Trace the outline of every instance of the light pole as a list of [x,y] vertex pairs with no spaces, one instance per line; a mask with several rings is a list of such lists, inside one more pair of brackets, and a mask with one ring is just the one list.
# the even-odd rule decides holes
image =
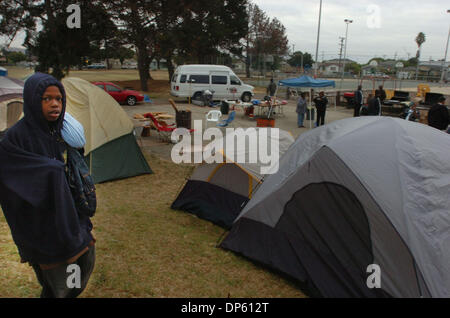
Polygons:
[[[447,40],[445,52],[444,58],[442,63],[442,67],[441,76],[440,82],[443,82],[444,78],[444,74],[445,66],[447,55],[449,42],[450,36],[450,26],[449,29]],[[450,13],[450,10],[447,10],[447,13]]]
[[341,84],[344,77],[345,68],[346,60],[346,53],[348,38],[348,25],[353,22],[353,20],[345,19],[344,21],[346,24],[345,45],[344,48],[343,69],[342,72]]
[[315,61],[314,74],[316,76],[317,76],[318,60],[318,54],[319,42],[320,30],[321,16],[322,4],[322,0],[320,0],[319,17],[318,25],[318,29],[316,45]]

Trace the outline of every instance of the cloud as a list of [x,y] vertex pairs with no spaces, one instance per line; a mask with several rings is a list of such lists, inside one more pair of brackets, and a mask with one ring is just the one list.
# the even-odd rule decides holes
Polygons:
[[[346,25],[344,19],[348,18],[353,20],[348,29],[348,37],[347,56],[364,63],[372,56],[383,56],[393,58],[397,52],[397,58],[414,57],[417,49],[415,38],[419,32],[425,32],[426,40],[422,48],[422,58],[427,60],[430,56],[434,59],[443,59],[450,21],[450,14],[446,13],[447,7],[443,7],[443,1],[433,0],[422,1],[414,0],[398,0],[394,1],[382,0],[362,0],[350,2],[341,0],[322,0],[322,14],[319,45],[319,61],[323,53],[325,59],[337,57],[339,53],[339,37],[345,36]],[[277,17],[285,27],[291,46],[295,44],[295,50],[306,51],[314,55],[316,43],[319,12],[319,0],[252,0],[271,17]]]

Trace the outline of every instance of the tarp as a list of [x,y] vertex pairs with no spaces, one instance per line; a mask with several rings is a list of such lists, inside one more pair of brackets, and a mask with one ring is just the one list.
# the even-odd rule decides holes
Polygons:
[[335,81],[331,80],[315,79],[309,76],[300,76],[302,77],[295,78],[291,78],[283,80],[281,80],[277,83],[281,86],[298,87],[312,88],[317,87],[335,87]]

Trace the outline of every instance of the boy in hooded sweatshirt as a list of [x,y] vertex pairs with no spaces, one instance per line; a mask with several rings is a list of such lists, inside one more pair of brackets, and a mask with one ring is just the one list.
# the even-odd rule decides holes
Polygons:
[[77,297],[84,289],[94,268],[95,258],[95,240],[91,234],[92,224],[89,217],[77,211],[66,176],[66,144],[61,136],[66,104],[65,90],[61,83],[48,74],[36,73],[26,81],[24,88],[24,117],[7,131],[0,143],[0,203],[22,262],[28,262],[33,268],[42,287],[41,297],[60,298]]

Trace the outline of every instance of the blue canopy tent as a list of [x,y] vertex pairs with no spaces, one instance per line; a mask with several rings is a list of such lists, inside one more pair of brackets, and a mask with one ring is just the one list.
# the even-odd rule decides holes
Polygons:
[[331,80],[315,79],[309,76],[300,76],[302,77],[295,78],[291,78],[283,80],[278,81],[279,86],[298,87],[312,88],[323,87],[335,87],[335,81]]
[[[309,76],[305,75],[297,78],[291,78],[283,80],[279,80],[278,84],[279,86],[296,87],[300,87],[309,88],[310,90],[310,94],[312,88],[335,87],[335,81],[333,80],[315,79]],[[312,98],[310,98],[310,108],[309,106],[310,118],[311,118],[311,108]],[[310,129],[311,127],[311,120],[310,121]]]

